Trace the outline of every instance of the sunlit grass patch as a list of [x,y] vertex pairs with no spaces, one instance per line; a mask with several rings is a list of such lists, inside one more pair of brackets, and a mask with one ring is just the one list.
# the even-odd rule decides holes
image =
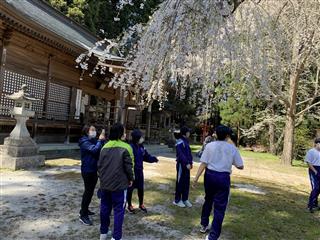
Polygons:
[[196,153],[201,150],[202,146],[203,145],[190,145],[191,151],[194,153]]
[[[269,154],[246,152],[241,151],[245,161],[245,171],[234,170],[232,177],[232,184],[230,200],[223,225],[222,240],[241,239],[273,239],[319,239],[320,233],[320,212],[310,214],[306,209],[310,188],[306,169],[302,167],[288,167],[281,165],[279,160]],[[160,161],[156,164],[145,163],[145,205],[148,210],[147,215],[138,210],[136,214],[126,214],[123,227],[124,239],[141,240],[154,239],[204,239],[205,235],[199,233],[200,220],[204,194],[203,175],[195,189],[190,188],[190,200],[194,207],[182,209],[173,205],[176,176],[176,163],[173,154],[171,158],[159,157]],[[78,216],[83,190],[83,183],[79,169],[80,162],[72,159],[47,160],[55,169],[49,168],[39,177],[40,171],[36,171],[34,175],[26,171],[24,175],[27,179],[31,177],[36,182],[40,180],[42,188],[31,197],[21,199],[22,205],[31,201],[33,205],[27,208],[22,207],[20,212],[9,212],[10,208],[4,210],[6,220],[19,216],[19,224],[26,222],[30,212],[36,214],[32,221],[38,221],[40,217],[58,219],[63,218],[60,229],[56,230],[56,237],[60,239],[99,239],[99,200],[95,194],[89,208],[97,214],[92,216],[94,227],[85,227],[79,223]],[[55,233],[37,233],[40,228],[34,227],[35,231],[30,230],[33,239],[54,239]],[[1,227],[10,233],[10,237],[19,236],[15,231],[18,226],[7,220],[7,227]],[[133,194],[133,205],[138,208],[137,190]],[[194,168],[191,172],[191,182],[197,171],[198,164],[194,164]],[[246,191],[247,188],[262,190],[254,192]],[[13,202],[5,199],[5,205]],[[3,173],[8,175],[12,176],[12,173]],[[98,182],[96,190],[100,187]],[[55,225],[50,225],[52,230]]]
[[59,158],[61,159],[47,160],[45,162],[45,166],[48,167],[54,167],[71,166],[78,166],[82,163],[79,160],[67,158]]
[[253,158],[258,159],[256,158],[262,159],[268,161],[276,161],[280,160],[279,156],[276,156],[269,153],[261,153],[257,152],[249,151],[246,150],[240,149],[240,153],[242,157],[251,158]]

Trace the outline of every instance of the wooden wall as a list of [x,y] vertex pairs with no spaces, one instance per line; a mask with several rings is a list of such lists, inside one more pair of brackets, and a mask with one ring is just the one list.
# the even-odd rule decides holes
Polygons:
[[[83,80],[80,82],[81,70],[76,68],[75,57],[59,51],[25,35],[14,30],[7,47],[7,57],[5,67],[9,70],[19,73],[42,79],[47,80],[49,74],[51,82],[63,85],[65,86],[78,88],[89,94],[105,98],[111,100],[116,98],[116,91],[113,89],[105,88],[105,90],[101,90],[97,89],[98,85],[97,82],[102,81],[95,76],[91,77],[87,73],[83,76]],[[49,72],[49,57],[51,57],[50,66],[50,74]],[[0,33],[4,30],[0,28]]]

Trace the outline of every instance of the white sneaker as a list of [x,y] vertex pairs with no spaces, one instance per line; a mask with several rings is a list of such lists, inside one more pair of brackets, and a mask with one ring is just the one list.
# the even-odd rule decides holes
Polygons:
[[183,203],[184,202],[180,200],[177,204],[174,200],[173,204],[176,206],[183,208],[184,208],[187,206]]
[[183,202],[185,206],[191,208],[193,206],[189,200],[187,200]]
[[205,240],[209,240],[209,235],[207,235],[205,239]]
[[100,234],[100,240],[107,240],[107,234]]
[[[111,240],[116,240],[113,238],[111,238]],[[122,240],[121,238],[120,240]]]

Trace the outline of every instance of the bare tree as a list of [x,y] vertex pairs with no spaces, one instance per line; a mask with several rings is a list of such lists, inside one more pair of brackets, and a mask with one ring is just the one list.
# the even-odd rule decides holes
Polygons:
[[[259,95],[266,99],[270,99],[270,108],[274,102],[282,104],[285,117],[285,123],[282,160],[283,164],[291,164],[293,153],[295,124],[303,118],[304,114],[320,104],[318,100],[318,81],[314,81],[314,91],[308,91],[306,87],[311,82],[314,67],[319,67],[320,33],[318,29],[320,18],[320,0],[171,0],[167,0],[162,3],[142,32],[140,28],[141,37],[135,48],[128,56],[126,65],[129,70],[111,80],[110,85],[126,89],[135,87],[136,91],[142,91],[144,97],[140,99],[142,103],[148,103],[154,99],[165,101],[167,96],[166,87],[169,83],[173,88],[179,83],[180,94],[183,98],[186,89],[190,86],[196,86],[194,96],[200,96],[204,106],[217,83],[223,82],[227,73],[231,75],[235,81],[244,78],[255,87],[260,87]],[[117,45],[110,42],[109,49]],[[105,59],[100,59],[99,64]]]
[[[259,5],[250,3],[241,5],[236,21],[236,26],[240,26],[238,30],[233,33],[233,36],[238,36],[237,41],[239,41],[239,36],[244,36],[246,45],[238,48],[241,52],[236,60],[236,66],[240,68],[249,75],[248,79],[259,79],[262,88],[267,95],[271,96],[284,106],[285,114],[285,118],[284,141],[282,157],[282,163],[289,165],[292,164],[294,141],[294,131],[297,117],[303,117],[304,113],[320,104],[317,100],[319,83],[318,78],[319,73],[317,72],[316,80],[312,83],[312,67],[318,67],[319,62],[320,36],[318,29],[320,18],[320,2],[316,0],[303,1],[299,0],[285,0],[281,1],[266,0],[260,1]],[[249,14],[249,20],[241,17]],[[233,42],[239,47],[239,42]],[[308,91],[304,88],[309,86]],[[299,98],[302,102],[297,102]],[[313,88],[309,88],[312,84]]]

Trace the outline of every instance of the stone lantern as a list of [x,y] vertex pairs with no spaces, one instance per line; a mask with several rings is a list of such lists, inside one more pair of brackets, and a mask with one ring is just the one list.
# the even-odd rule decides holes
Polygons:
[[6,97],[14,101],[14,107],[11,112],[16,120],[16,125],[9,137],[5,138],[1,153],[0,164],[1,169],[2,168],[16,169],[25,168],[23,169],[36,167],[44,165],[44,161],[45,157],[39,154],[39,149],[35,141],[31,138],[26,126],[26,122],[29,118],[34,116],[35,112],[32,109],[32,102],[39,100],[31,96],[27,91],[27,85],[22,85],[21,89],[17,92],[7,96]]

